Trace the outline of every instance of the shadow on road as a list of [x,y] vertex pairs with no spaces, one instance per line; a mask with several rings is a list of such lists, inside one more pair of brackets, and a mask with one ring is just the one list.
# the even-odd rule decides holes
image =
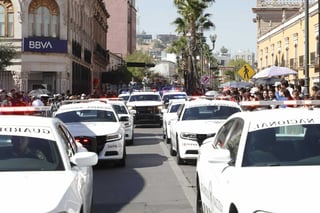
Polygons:
[[[126,167],[124,168],[117,168],[110,162],[99,163],[94,169],[94,190],[93,201],[94,199],[93,207],[94,213],[113,213],[120,212],[123,207],[130,203],[130,201],[136,197],[144,188],[146,183],[143,177],[139,173],[137,169],[149,167],[156,167],[162,164],[169,159],[163,155],[157,154],[148,154],[127,154]],[[138,142],[141,143],[141,140]]]

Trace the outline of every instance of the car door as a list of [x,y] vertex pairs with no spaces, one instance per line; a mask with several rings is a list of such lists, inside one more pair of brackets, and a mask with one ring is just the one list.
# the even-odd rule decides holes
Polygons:
[[91,200],[93,192],[92,188],[93,178],[93,172],[92,167],[79,167],[73,164],[72,164],[70,159],[75,153],[87,151],[80,143],[78,145],[75,141],[72,135],[67,128],[67,127],[62,124],[58,126],[58,130],[59,134],[63,139],[65,143],[65,150],[68,156],[69,162],[71,166],[71,171],[74,173],[77,185],[77,189],[76,189],[81,197],[83,203],[86,203],[85,206],[90,206],[91,204]]
[[224,207],[229,205],[229,200],[231,199],[234,179],[236,172],[236,163],[239,145],[240,142],[244,124],[243,120],[239,118],[235,118],[226,122],[219,130],[216,136],[213,144],[213,148],[217,150],[222,149],[228,150],[230,154],[231,160],[227,163],[209,163],[212,172],[209,174],[208,183],[211,187],[211,191],[213,196],[214,202],[212,207],[214,212]]

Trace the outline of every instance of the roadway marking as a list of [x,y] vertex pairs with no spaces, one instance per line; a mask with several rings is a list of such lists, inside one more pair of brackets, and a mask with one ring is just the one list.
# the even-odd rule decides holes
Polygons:
[[161,140],[160,143],[160,145],[162,149],[166,156],[168,156],[168,160],[169,164],[177,178],[180,185],[184,192],[184,193],[188,200],[195,213],[196,211],[195,205],[196,199],[196,198],[194,190],[192,186],[182,172],[181,168],[177,165],[176,161],[172,159],[172,157],[170,154],[168,149],[163,140]]

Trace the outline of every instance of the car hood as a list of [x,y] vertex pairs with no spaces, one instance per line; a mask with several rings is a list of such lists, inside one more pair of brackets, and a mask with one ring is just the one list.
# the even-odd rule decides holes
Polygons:
[[162,105],[162,102],[156,101],[137,101],[135,102],[127,102],[127,106],[157,106]]
[[[0,212],[10,212],[15,213],[26,212],[62,212],[64,205],[79,205],[80,199],[79,195],[75,191],[77,191],[75,177],[72,172],[42,172],[0,172],[0,180],[1,178],[0,186],[1,190],[0,197],[1,203],[0,208]],[[74,204],[74,199],[78,201],[78,204]],[[70,203],[70,197],[73,201],[73,203]]]
[[179,130],[181,132],[189,132],[201,134],[212,133],[216,133],[216,132],[220,126],[224,121],[225,120],[194,120],[190,121],[178,121],[178,125],[177,130]]
[[100,123],[92,122],[82,122],[80,123],[67,123],[68,128],[75,137],[78,136],[82,136],[84,135],[90,137],[88,136],[96,137],[94,136],[104,135],[117,132],[120,127],[121,124],[116,122],[98,122]]
[[319,211],[318,198],[317,194],[320,192],[320,166],[293,166],[287,167],[279,166],[277,167],[268,167],[242,168],[241,175],[235,175],[234,185],[230,187],[234,189],[238,186],[237,193],[230,193],[237,197],[238,203],[246,206],[243,212],[254,212],[254,210],[263,210],[267,212],[274,212],[279,213],[288,212],[292,213],[311,212],[315,212]]

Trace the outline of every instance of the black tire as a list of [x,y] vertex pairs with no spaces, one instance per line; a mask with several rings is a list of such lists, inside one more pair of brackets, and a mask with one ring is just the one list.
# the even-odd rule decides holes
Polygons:
[[171,142],[170,144],[170,155],[172,156],[176,156],[176,151],[173,150],[173,147]]
[[134,131],[132,131],[132,138],[130,140],[126,141],[126,144],[129,145],[133,145],[134,141]]
[[183,159],[180,157],[179,144],[177,139],[176,144],[177,148],[176,153],[176,160],[178,165],[183,165],[184,163]]
[[167,137],[166,139],[166,143],[169,144],[171,143],[171,139]]
[[196,195],[196,213],[203,213],[202,201],[201,196],[199,182],[197,178],[197,182]]

